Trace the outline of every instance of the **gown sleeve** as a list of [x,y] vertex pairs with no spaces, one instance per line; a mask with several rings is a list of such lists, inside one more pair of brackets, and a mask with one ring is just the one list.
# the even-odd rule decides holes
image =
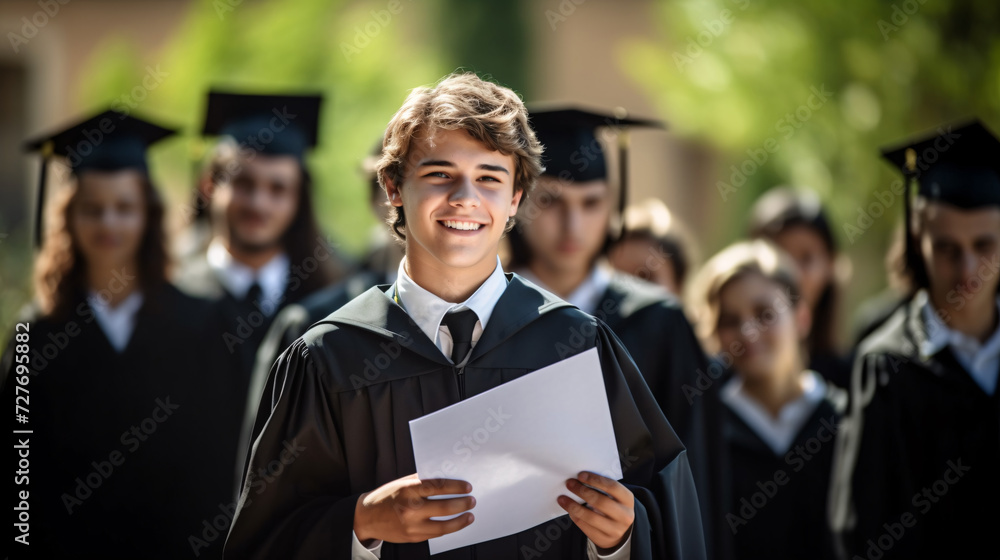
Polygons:
[[650,535],[642,535],[640,530],[634,534],[632,558],[695,559],[706,558],[704,533],[697,492],[685,449],[659,407],[634,362],[616,335],[604,323],[599,323],[597,341],[624,477],[623,481],[646,511],[644,516],[650,521]]
[[226,559],[305,558],[349,558],[352,550],[353,517],[359,494],[349,495],[349,484],[342,436],[337,430],[328,396],[327,378],[311,357],[304,341],[298,340],[280,356],[270,371],[277,394],[271,414],[257,414],[265,419],[259,438],[253,443],[248,474],[245,480],[234,520],[226,542],[224,555]]

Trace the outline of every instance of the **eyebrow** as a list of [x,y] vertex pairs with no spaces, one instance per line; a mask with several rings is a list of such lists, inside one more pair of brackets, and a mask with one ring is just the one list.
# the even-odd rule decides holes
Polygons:
[[[452,167],[456,167],[454,163],[444,160],[432,160],[421,162],[417,167],[433,166]],[[476,169],[497,172],[501,172],[510,175],[509,171],[504,166],[485,164],[479,164]]]

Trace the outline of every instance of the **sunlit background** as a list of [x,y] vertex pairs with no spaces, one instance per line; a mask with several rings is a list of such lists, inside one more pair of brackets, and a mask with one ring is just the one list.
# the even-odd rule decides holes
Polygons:
[[743,235],[749,207],[760,193],[779,184],[816,190],[826,203],[840,243],[852,265],[844,299],[846,319],[860,301],[885,286],[883,255],[903,208],[898,198],[870,222],[861,216],[897,178],[878,156],[878,147],[950,121],[976,116],[1000,131],[1000,4],[992,0],[807,0],[761,1],[552,0],[505,2],[442,0],[341,1],[335,0],[3,0],[0,7],[0,217],[0,331],[7,333],[19,309],[31,299],[32,228],[39,157],[21,152],[23,139],[50,131],[111,106],[185,131],[154,149],[152,175],[170,201],[171,226],[178,231],[188,219],[194,175],[207,144],[198,137],[209,87],[259,92],[319,92],[325,95],[319,147],[310,156],[323,228],[346,253],[359,255],[376,224],[369,211],[359,164],[411,87],[432,83],[457,67],[476,71],[516,90],[528,101],[562,101],[628,109],[631,114],[666,119],[670,131],[633,133],[631,202],[654,196],[663,199],[692,231],[702,257]]

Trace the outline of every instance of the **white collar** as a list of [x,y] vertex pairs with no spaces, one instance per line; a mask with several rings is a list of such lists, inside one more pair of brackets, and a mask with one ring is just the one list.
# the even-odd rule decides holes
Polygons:
[[741,417],[744,421],[776,455],[784,455],[788,450],[816,408],[823,399],[826,392],[826,385],[821,376],[811,370],[806,370],[806,376],[802,381],[803,395],[784,405],[775,419],[762,405],[744,390],[742,377],[737,374],[724,385],[721,394],[722,399],[732,411]]
[[[602,298],[607,290],[613,276],[611,266],[602,258],[597,262],[583,282],[570,294],[564,300],[585,312],[592,314],[598,309]],[[535,276],[531,271],[527,269],[518,273],[525,278],[541,287],[551,291],[548,287]]]
[[[438,348],[442,348],[439,334],[443,318],[448,312],[472,309],[478,317],[480,325],[475,330],[480,334],[490,319],[493,309],[506,288],[507,281],[498,256],[496,266],[491,274],[477,290],[465,301],[457,304],[445,301],[417,284],[407,274],[405,269],[406,257],[400,263],[395,284],[395,291],[403,308],[419,327]],[[394,287],[390,287],[387,296],[392,297]],[[474,332],[473,341],[479,340]],[[450,349],[445,355],[450,355]]]
[[225,288],[234,298],[242,300],[256,280],[261,289],[260,309],[267,315],[271,315],[281,305],[288,279],[290,260],[285,252],[280,252],[260,268],[256,270],[235,260],[219,238],[215,238],[209,245],[206,256],[209,265]]
[[[926,338],[921,345],[920,352],[925,357],[932,356],[947,347],[951,348],[956,358],[979,385],[989,394],[993,394],[996,388],[998,375],[996,360],[1000,353],[1000,326],[995,330],[986,341],[981,343],[976,339],[956,330],[952,329],[943,322],[935,311],[925,290],[922,290],[915,295],[915,304],[920,307],[925,326]],[[995,303],[1000,314],[1000,297]]]
[[90,290],[87,299],[88,303],[94,312],[96,320],[114,349],[119,353],[124,351],[134,331],[137,313],[141,307],[144,300],[143,294],[138,290],[132,293],[115,307],[110,307],[97,292]]

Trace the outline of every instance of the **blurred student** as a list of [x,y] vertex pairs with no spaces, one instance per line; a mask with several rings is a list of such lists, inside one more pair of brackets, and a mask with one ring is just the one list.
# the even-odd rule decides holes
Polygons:
[[[369,205],[379,224],[373,233],[369,248],[361,263],[359,270],[341,282],[322,289],[298,302],[286,306],[275,318],[258,349],[250,384],[237,457],[237,474],[239,482],[244,479],[249,447],[259,434],[252,430],[260,414],[265,421],[270,412],[273,387],[265,387],[269,371],[281,353],[306,331],[312,325],[338,309],[373,286],[394,282],[399,263],[403,256],[403,246],[385,227],[390,209],[375,172],[375,165],[381,156],[382,144],[381,139],[374,152],[362,162],[362,168],[369,190]],[[262,397],[266,406],[259,409]]]
[[[843,558],[859,556],[890,558],[981,557],[996,546],[994,534],[1000,515],[992,505],[1000,501],[1000,407],[996,390],[1000,361],[1000,302],[997,298],[1000,256],[1000,140],[979,121],[943,126],[930,134],[882,152],[884,157],[903,172],[908,184],[905,208],[907,270],[919,291],[883,325],[860,344],[852,374],[850,423],[840,432],[830,521],[841,538]],[[908,192],[915,181],[916,195]]]
[[[30,149],[43,151],[46,166],[51,155],[67,157],[72,171],[69,185],[57,195],[35,269],[36,305],[24,318],[3,359],[5,402],[12,406],[22,384],[30,393],[29,422],[19,428],[30,430],[30,547],[40,557],[127,558],[221,558],[221,542],[203,538],[204,521],[211,522],[230,501],[232,453],[217,445],[236,436],[219,415],[229,409],[236,377],[218,334],[222,318],[211,304],[182,294],[167,281],[167,250],[163,224],[164,206],[147,172],[146,148],[174,132],[109,110],[66,130],[29,144]],[[31,355],[28,365],[19,358]]]
[[810,309],[812,321],[807,347],[809,367],[838,386],[846,387],[851,364],[840,351],[837,341],[839,314],[839,291],[837,273],[839,253],[832,229],[818,197],[815,193],[783,187],[768,190],[755,204],[751,214],[750,237],[769,239],[793,258],[799,269],[801,295]]
[[846,392],[824,381],[823,377],[807,367],[805,345],[810,326],[810,309],[800,292],[800,274],[791,258],[769,242],[758,240],[733,244],[709,260],[692,281],[692,295],[689,301],[705,344],[730,368],[720,394],[725,405],[722,437],[725,443],[725,475],[714,482],[724,496],[725,507],[714,518],[718,539],[732,539],[729,557],[736,559],[829,558],[833,540],[825,518],[835,434],[846,402]]
[[[317,96],[252,95],[211,92],[203,133],[221,136],[209,164],[213,181],[210,196],[212,238],[205,251],[194,255],[183,262],[175,281],[190,294],[220,302],[230,322],[217,335],[240,361],[244,383],[237,398],[244,403],[257,348],[278,311],[287,304],[298,301],[343,277],[343,264],[324,239],[315,220],[311,177],[305,161],[307,151],[317,143],[321,98]],[[236,425],[241,424],[242,406],[235,414]]]
[[[685,453],[624,348],[604,325],[500,267],[498,247],[523,197],[531,194],[539,173],[541,147],[529,125],[525,108],[514,92],[470,74],[452,74],[431,88],[415,88],[388,125],[377,173],[392,207],[392,229],[405,240],[406,252],[395,283],[372,288],[314,326],[283,353],[271,371],[275,393],[270,414],[254,446],[244,493],[226,548],[227,558],[428,558],[427,539],[458,531],[474,522],[476,489],[459,480],[418,480],[407,422],[522,376],[578,352],[598,348],[618,447],[636,459],[623,463],[624,479],[620,482],[589,473],[566,481],[566,491],[587,500],[589,509],[562,495],[553,500],[568,514],[525,531],[445,553],[441,557],[489,559],[531,557],[532,550],[551,558],[704,558],[704,546],[696,498]],[[286,455],[289,444],[302,451],[257,492],[268,465]],[[359,371],[363,359],[388,352],[396,356],[376,373]]]
[[614,241],[608,254],[608,261],[619,271],[634,275],[658,284],[679,297],[683,294],[686,277],[691,264],[692,243],[684,227],[661,200],[649,199],[639,204],[628,206],[623,213],[624,231],[622,236]]
[[722,466],[711,458],[711,443],[706,438],[717,415],[712,410],[717,404],[717,391],[700,392],[698,378],[707,374],[707,360],[677,298],[658,286],[612,269],[605,257],[614,237],[621,233],[613,230],[612,218],[622,212],[621,195],[616,201],[609,180],[608,166],[597,134],[600,129],[624,131],[629,126],[648,126],[652,122],[572,109],[555,108],[531,111],[532,124],[545,150],[543,157],[544,170],[535,193],[519,210],[518,223],[509,235],[512,269],[526,278],[606,323],[624,344],[663,411],[688,450],[704,513],[710,509],[712,500],[707,488],[711,470]]

